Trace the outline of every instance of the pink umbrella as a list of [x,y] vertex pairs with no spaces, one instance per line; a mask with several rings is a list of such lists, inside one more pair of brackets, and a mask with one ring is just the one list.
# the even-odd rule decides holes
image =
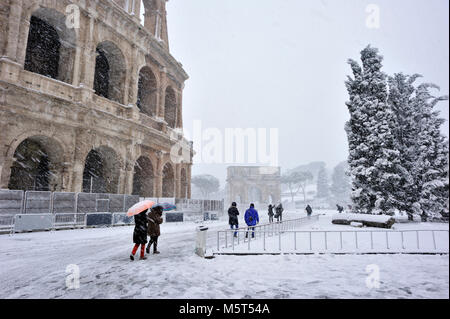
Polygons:
[[137,215],[146,210],[154,206],[156,203],[150,200],[145,200],[138,203],[137,203],[130,208],[127,213],[127,216],[131,217],[132,216]]

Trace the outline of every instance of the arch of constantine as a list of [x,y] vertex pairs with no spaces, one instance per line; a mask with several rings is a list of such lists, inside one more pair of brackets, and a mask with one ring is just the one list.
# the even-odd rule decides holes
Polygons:
[[279,167],[247,166],[234,166],[228,167],[227,176],[228,201],[247,205],[251,203],[260,204],[276,204],[281,202],[281,171]]

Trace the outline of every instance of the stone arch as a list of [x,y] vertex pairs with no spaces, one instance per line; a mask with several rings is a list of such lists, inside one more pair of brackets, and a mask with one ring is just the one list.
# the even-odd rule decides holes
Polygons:
[[75,56],[76,54],[77,34],[74,28],[72,29],[67,28],[65,15],[54,9],[42,7],[33,11],[29,20],[30,22],[25,57],[24,69],[28,71],[36,73],[68,83],[72,83]]
[[169,127],[174,128],[175,129],[177,116],[176,117],[177,111],[177,103],[176,94],[174,90],[171,86],[166,87],[165,96],[165,113],[164,118],[166,122],[167,122]]
[[138,92],[137,105],[141,112],[150,116],[157,116],[157,110],[158,84],[157,79],[154,73],[150,67],[144,66],[139,73],[138,88]]
[[262,201],[262,194],[261,189],[255,186],[251,186],[248,190],[248,198],[250,202],[257,203],[261,203]]
[[133,195],[138,195],[142,197],[154,197],[154,171],[153,166],[151,160],[147,157],[141,156],[136,162],[134,169],[133,188]]
[[175,178],[174,169],[171,163],[166,163],[163,168],[162,173],[162,180],[163,178],[162,187],[162,197],[175,197]]
[[230,189],[231,193],[231,201],[234,201],[240,204],[247,204],[247,198],[246,189],[244,185],[229,184]]
[[55,139],[41,135],[34,135],[25,138],[18,142],[14,150],[13,161],[10,169],[8,189],[47,191],[60,191],[63,187],[63,174],[64,150],[62,144]]
[[98,95],[119,103],[124,103],[125,99],[126,71],[127,73],[125,56],[117,45],[110,41],[103,41],[96,46],[96,59],[94,81],[94,92]]
[[118,192],[119,187],[120,161],[115,151],[111,148],[107,146],[101,146],[91,150],[86,157],[84,170],[83,173],[83,192],[90,193],[110,193],[114,194]]

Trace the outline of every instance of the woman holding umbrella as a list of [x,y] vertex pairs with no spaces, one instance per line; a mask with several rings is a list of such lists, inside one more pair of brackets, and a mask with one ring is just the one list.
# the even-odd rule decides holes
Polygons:
[[141,245],[140,258],[142,260],[148,259],[145,256],[145,247],[147,243],[147,215],[148,209],[155,205],[155,203],[151,201],[144,201],[136,204],[129,209],[127,215],[130,216],[134,216],[135,222],[135,226],[133,234],[133,241],[135,245],[130,256],[130,260],[134,260],[134,256]]
[[141,261],[147,259],[144,254],[145,250],[145,247],[147,243],[147,210],[146,210],[134,216],[135,222],[135,226],[133,236],[133,241],[135,245],[130,256],[130,260],[134,260],[134,256],[141,245],[140,257]]

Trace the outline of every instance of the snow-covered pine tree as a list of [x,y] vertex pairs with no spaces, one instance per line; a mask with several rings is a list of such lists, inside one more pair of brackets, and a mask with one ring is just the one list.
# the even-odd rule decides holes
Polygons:
[[330,192],[333,203],[334,204],[346,205],[350,203],[351,184],[350,177],[348,173],[349,166],[347,162],[340,163],[334,168],[331,180]]
[[415,168],[420,197],[420,208],[424,216],[432,218],[435,217],[441,217],[442,213],[448,213],[449,184],[448,173],[449,158],[448,157],[449,152],[448,141],[442,134],[440,129],[445,120],[440,117],[440,113],[434,109],[438,102],[443,100],[447,100],[448,96],[435,97],[430,93],[430,89],[440,89],[435,84],[424,83],[417,88],[413,104],[418,111],[415,118],[417,124],[419,128],[419,133],[417,137],[417,160]]
[[319,198],[324,199],[329,197],[329,181],[325,166],[322,166],[318,173],[317,182],[317,192],[316,197]]
[[368,46],[361,53],[362,68],[355,60],[348,60],[353,72],[353,78],[348,77],[346,84],[350,99],[346,104],[350,114],[350,119],[346,126],[349,144],[349,163],[353,186],[352,199],[356,211],[362,213],[382,213],[391,214],[400,206],[395,194],[400,182],[399,168],[400,162],[394,132],[396,124],[395,114],[389,106],[387,102],[388,95],[386,74],[381,71],[383,58],[378,53],[378,49]]
[[419,110],[415,107],[413,101],[416,89],[413,83],[421,76],[417,74],[410,76],[399,73],[389,78],[389,95],[388,102],[396,117],[397,124],[394,130],[395,137],[397,141],[397,148],[400,153],[400,164],[398,167],[401,178],[400,183],[395,195],[399,203],[399,210],[406,213],[411,216],[413,213],[417,213],[417,207],[419,207],[420,194],[419,185],[415,168],[417,161],[417,137],[420,131],[416,121]]

